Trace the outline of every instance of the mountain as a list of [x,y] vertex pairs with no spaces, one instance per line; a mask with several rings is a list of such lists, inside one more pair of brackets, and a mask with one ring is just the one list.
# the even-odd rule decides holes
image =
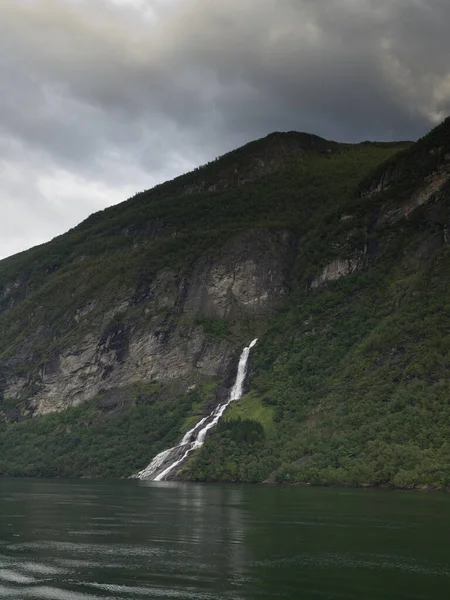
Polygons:
[[450,125],[449,119],[417,142],[340,144],[301,132],[275,133],[228,154],[199,169],[92,216],[71,231],[45,244],[0,262],[0,473],[9,475],[126,477],[144,468],[157,453],[175,444],[189,428],[226,398],[233,383],[241,349],[256,337],[260,338],[250,357],[246,394],[229,408],[202,448],[183,464],[175,477],[203,481],[256,481],[450,487],[450,281],[449,231]]

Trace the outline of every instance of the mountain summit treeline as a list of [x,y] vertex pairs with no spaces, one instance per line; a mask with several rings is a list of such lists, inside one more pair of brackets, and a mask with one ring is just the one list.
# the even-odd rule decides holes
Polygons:
[[260,338],[251,356],[246,395],[232,406],[204,444],[179,470],[175,477],[203,481],[258,481],[336,484],[450,487],[450,120],[446,121],[418,142],[341,144],[303,133],[275,133],[229,153],[207,165],[92,216],[71,231],[45,244],[0,262],[0,474],[34,476],[128,476],[146,466],[157,453],[174,444],[197,421],[228,395],[241,350],[251,339]]

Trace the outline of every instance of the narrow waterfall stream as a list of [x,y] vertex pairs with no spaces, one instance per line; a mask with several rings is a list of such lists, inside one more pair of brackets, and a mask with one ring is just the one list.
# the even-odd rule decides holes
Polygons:
[[227,401],[219,406],[209,415],[200,420],[194,427],[185,434],[180,443],[176,446],[164,451],[157,455],[145,469],[137,473],[134,478],[158,481],[165,480],[170,473],[188,457],[190,453],[203,445],[207,432],[217,424],[226,409],[230,403],[241,398],[243,391],[243,387],[247,372],[247,367],[250,351],[256,343],[258,339],[254,339],[249,345],[243,349],[239,362],[236,379]]

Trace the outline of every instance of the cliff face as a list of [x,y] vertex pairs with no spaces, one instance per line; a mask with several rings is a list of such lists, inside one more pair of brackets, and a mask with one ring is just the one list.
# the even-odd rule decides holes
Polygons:
[[[185,272],[177,273],[167,270],[161,271],[144,294],[137,298],[133,290],[116,301],[99,320],[90,318],[99,299],[91,299],[85,306],[78,308],[73,316],[77,327],[82,323],[87,333],[69,345],[63,345],[36,369],[18,375],[6,373],[3,385],[3,396],[23,402],[24,412],[36,415],[64,409],[81,403],[102,391],[126,386],[139,381],[153,381],[162,382],[174,379],[184,379],[186,389],[202,376],[217,378],[223,376],[235,350],[234,344],[226,340],[210,341],[201,324],[202,320],[255,318],[271,313],[288,290],[289,266],[295,246],[294,236],[286,230],[275,231],[254,230],[230,239],[217,253],[202,256]],[[24,368],[33,357],[34,346],[32,341],[19,349],[19,354],[9,359],[9,364]],[[126,322],[127,311],[132,311],[138,304],[143,320],[134,323]]]
[[127,476],[145,467],[154,455],[173,444],[230,392],[240,351],[251,339],[260,338],[250,359],[247,394],[226,413],[224,420],[178,476],[196,480],[283,481],[444,485],[449,453],[448,415],[450,320],[449,255],[450,123],[445,123],[416,144],[338,144],[300,133],[274,134],[237,150],[200,169],[95,215],[50,243],[0,262],[0,473],[35,475],[94,475]]

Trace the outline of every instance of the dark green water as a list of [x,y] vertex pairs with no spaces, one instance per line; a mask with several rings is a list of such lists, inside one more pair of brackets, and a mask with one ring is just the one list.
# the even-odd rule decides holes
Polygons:
[[34,598],[63,600],[130,599],[267,599],[271,598],[314,599],[450,599],[450,495],[361,490],[250,486],[211,486],[180,484],[150,484],[134,481],[113,482],[0,479],[0,597],[16,600]]

